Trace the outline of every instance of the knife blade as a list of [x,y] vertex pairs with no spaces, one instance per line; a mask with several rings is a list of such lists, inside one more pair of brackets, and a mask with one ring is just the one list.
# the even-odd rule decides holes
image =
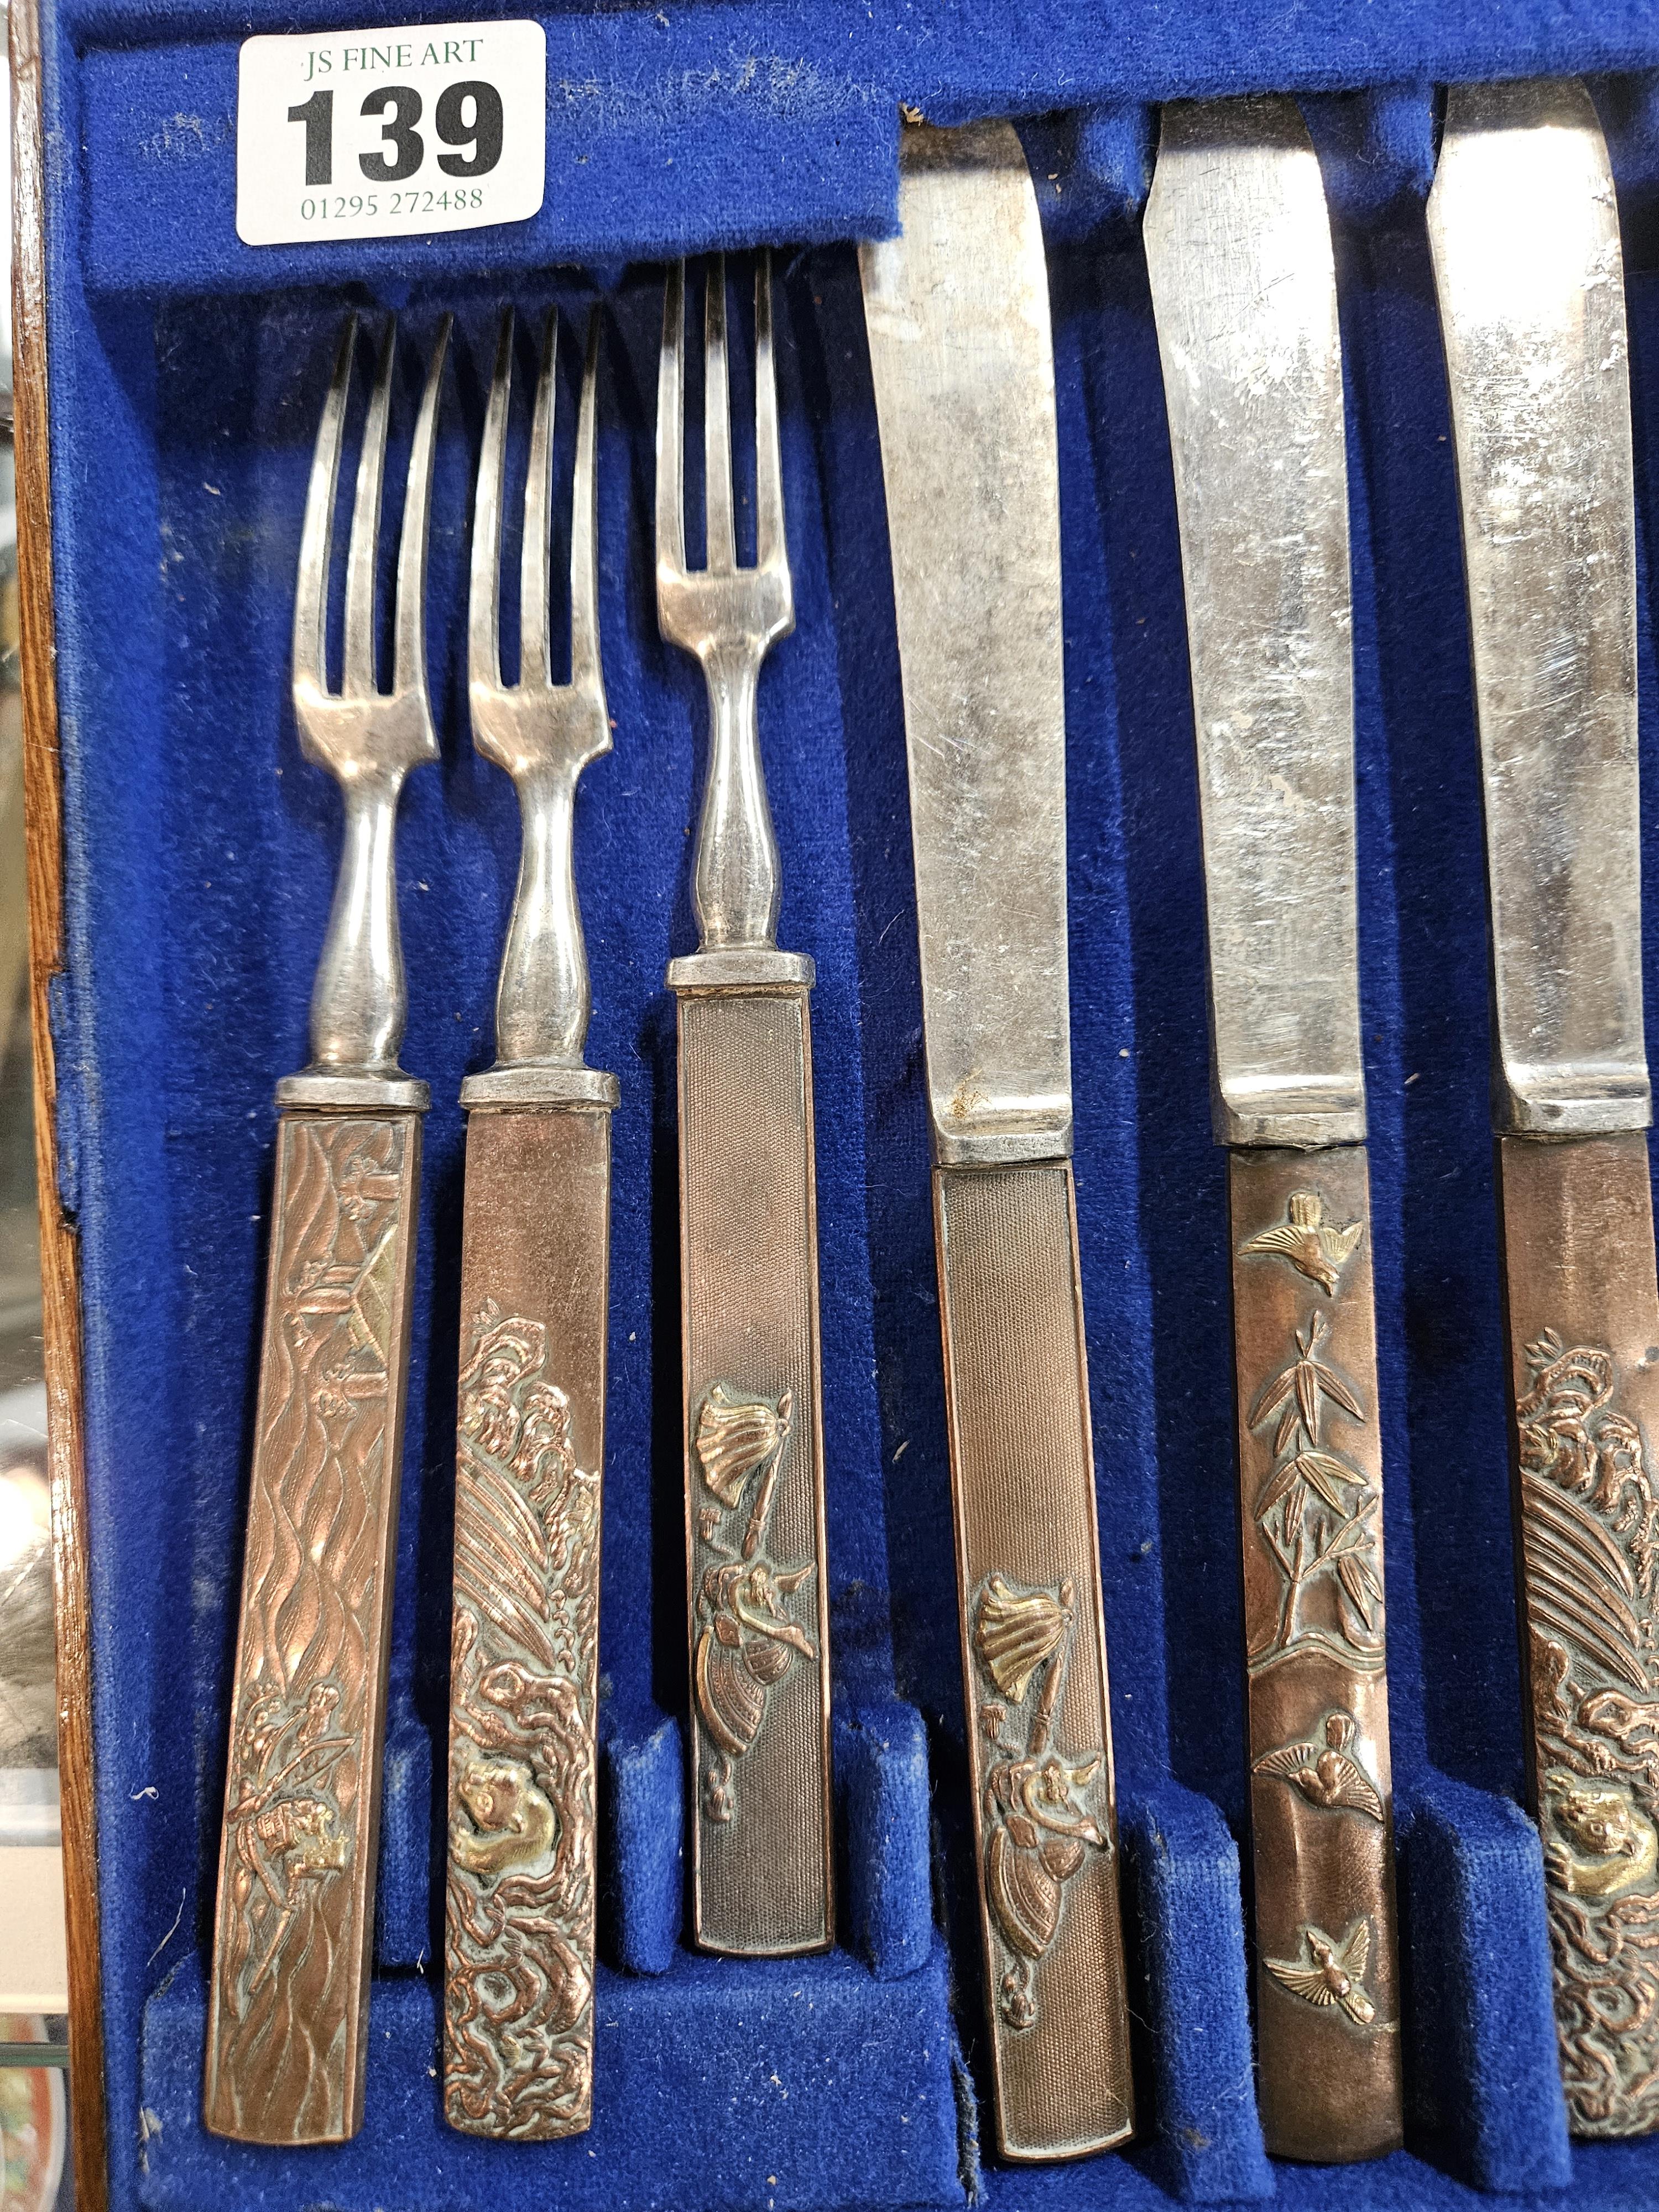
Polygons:
[[1571,2126],[1581,2136],[1627,2136],[1659,2127],[1659,1980],[1644,1932],[1659,1920],[1659,1836],[1642,1723],[1659,1690],[1650,1546],[1659,1519],[1646,1453],[1659,1407],[1659,1296],[1645,1130],[1651,1116],[1641,989],[1634,499],[1622,262],[1611,171],[1593,106],[1582,84],[1562,80],[1453,89],[1428,219],[1451,398],[1486,816],[1495,1018],[1493,1073],[1531,1796],[1544,1846],[1559,2045]]
[[861,247],[861,278],[883,453],[908,758],[960,1620],[988,2009],[1000,2150],[1012,2160],[1078,2156],[1125,2140],[1133,2128],[1106,1662],[1073,1170],[1066,947],[1064,712],[1057,448],[1047,274],[1034,188],[1015,133],[992,123],[949,131],[914,125],[901,138],[899,239]]
[[1341,362],[1330,230],[1317,161],[1294,102],[1267,98],[1167,106],[1144,232],[1170,422],[1187,605],[1207,911],[1215,1136],[1230,1152],[1231,1214],[1255,1911],[1259,2099],[1268,2151],[1328,2163],[1382,2155],[1401,2141],[1402,2110],[1382,1585],[1382,1486],[1358,988],[1349,560]]

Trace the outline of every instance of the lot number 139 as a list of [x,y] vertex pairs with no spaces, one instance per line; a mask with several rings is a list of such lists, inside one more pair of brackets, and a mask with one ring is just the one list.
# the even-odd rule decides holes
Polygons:
[[538,23],[520,21],[249,39],[240,50],[237,233],[252,245],[424,234],[525,219],[540,208],[544,190],[545,35]]

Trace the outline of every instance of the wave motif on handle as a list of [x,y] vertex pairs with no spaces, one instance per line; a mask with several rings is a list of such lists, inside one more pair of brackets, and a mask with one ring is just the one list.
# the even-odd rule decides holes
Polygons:
[[599,1477],[575,1465],[567,1395],[545,1375],[546,1332],[542,1323],[507,1316],[492,1299],[480,1309],[460,1389],[452,1681],[451,1797],[447,1911],[445,2108],[449,2124],[465,2131],[520,2139],[551,2139],[586,2129],[592,2106],[594,1870],[594,1743],[600,1512]]
[[213,2111],[232,2130],[266,2140],[329,2138],[343,2131],[349,2055],[345,2049],[357,1962],[351,1937],[368,1700],[379,1683],[372,1616],[380,1603],[390,1344],[398,1288],[406,1129],[399,1121],[298,1117],[284,1123],[277,1236],[248,1531],[218,1915]]
[[1530,1385],[1517,1399],[1522,1538],[1531,1646],[1539,1819],[1545,1846],[1558,2026],[1567,2100],[1575,2133],[1607,2136],[1646,2132],[1659,2123],[1659,1625],[1656,1607],[1659,1513],[1639,1425],[1612,1406],[1617,1376],[1610,1354],[1546,1334],[1524,1351]]

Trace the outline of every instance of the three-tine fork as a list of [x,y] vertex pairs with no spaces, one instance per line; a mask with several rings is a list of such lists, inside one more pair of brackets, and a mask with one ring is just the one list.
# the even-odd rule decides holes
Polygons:
[[595,1730],[606,1336],[611,1115],[619,1095],[615,1078],[583,1064],[591,999],[573,871],[574,793],[583,767],[611,748],[599,645],[595,445],[599,315],[591,321],[576,436],[570,552],[570,680],[553,682],[548,617],[557,320],[549,315],[534,410],[524,505],[518,684],[502,683],[499,637],[501,538],[514,331],[511,310],[502,320],[475,499],[470,618],[470,702],[477,748],[514,779],[522,815],[521,864],[497,994],[495,1065],[463,1085],[467,1127],[455,1528],[446,1954],[445,2113],[453,2127],[528,2141],[580,2133],[591,2122],[595,1870]]
[[407,1010],[392,862],[397,805],[407,770],[437,756],[423,665],[425,563],[437,409],[449,320],[434,343],[410,454],[400,536],[392,689],[381,690],[375,666],[375,577],[395,341],[389,321],[368,412],[348,549],[343,684],[331,692],[325,665],[331,526],[356,349],[355,316],[341,336],[311,471],[299,558],[292,692],[303,752],[340,782],[344,806],[343,853],[311,1005],[311,1064],[277,1086],[278,1129],[264,1325],[233,1700],[205,2066],[204,2121],[215,2133],[272,2145],[343,2141],[362,2124],[389,1625],[425,1085],[397,1065]]
[[678,995],[684,1457],[692,1705],[694,1934],[705,1948],[761,1956],[808,1953],[832,1942],[830,1710],[813,1118],[809,1008],[812,961],[776,948],[780,864],[761,764],[757,711],[758,672],[769,647],[794,626],[784,524],[769,258],[762,255],[755,280],[756,565],[738,566],[734,521],[723,256],[708,264],[705,301],[706,564],[690,568],[684,543],[684,264],[672,270],[666,286],[657,421],[656,578],[660,631],[700,661],[707,682],[712,734],[693,878],[700,949],[670,963],[666,981]]

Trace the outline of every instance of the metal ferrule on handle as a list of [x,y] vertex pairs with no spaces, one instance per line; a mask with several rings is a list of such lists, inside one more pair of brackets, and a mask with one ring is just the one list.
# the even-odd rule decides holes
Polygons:
[[1659,1426],[1659,1297],[1646,1127],[1651,1113],[1642,1012],[1639,799],[1636,740],[1636,538],[1623,274],[1613,177],[1595,111],[1582,83],[1547,81],[1453,89],[1428,216],[1452,403],[1484,785],[1496,1016],[1492,1092],[1498,1147],[1530,1792],[1543,1846],[1559,2052],[1571,2128],[1578,2136],[1620,2138],[1659,2129],[1654,2030],[1659,1982],[1646,1935],[1659,1917],[1659,1847],[1646,1720],[1659,1696],[1652,1551],[1659,1524],[1652,1448]]

